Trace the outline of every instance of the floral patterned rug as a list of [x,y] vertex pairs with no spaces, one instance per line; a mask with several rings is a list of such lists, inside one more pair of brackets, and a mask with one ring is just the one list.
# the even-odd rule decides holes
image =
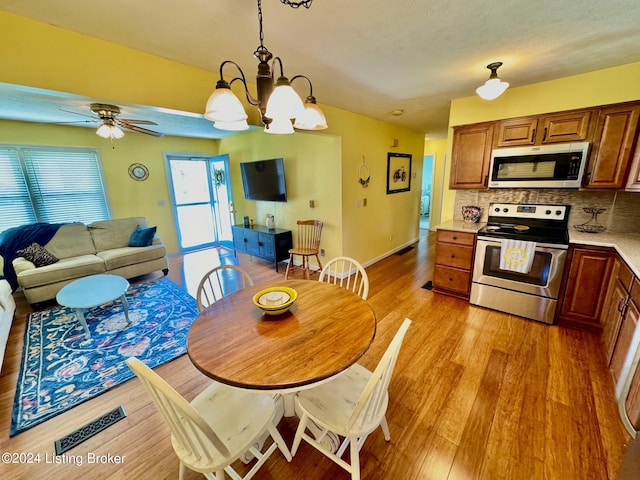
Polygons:
[[134,376],[124,362],[129,356],[136,356],[152,368],[172,360],[186,353],[186,338],[189,327],[198,314],[196,300],[165,277],[151,282],[132,285],[127,292],[131,325],[127,326],[122,305],[119,300],[88,310],[85,315],[91,335],[90,339],[85,339],[84,331],[71,308],[58,306],[51,309],[30,314],[25,331],[23,356],[15,395],[10,436],[15,435],[111,389]]

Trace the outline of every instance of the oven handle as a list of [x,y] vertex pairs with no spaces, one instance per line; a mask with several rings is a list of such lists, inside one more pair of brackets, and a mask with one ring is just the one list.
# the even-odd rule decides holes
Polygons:
[[[541,251],[564,250],[568,250],[568,245],[564,244],[555,244],[536,242],[536,250]],[[478,236],[477,239],[478,242],[483,242],[487,244],[499,245],[500,247],[502,244],[502,240],[491,237],[484,237]]]

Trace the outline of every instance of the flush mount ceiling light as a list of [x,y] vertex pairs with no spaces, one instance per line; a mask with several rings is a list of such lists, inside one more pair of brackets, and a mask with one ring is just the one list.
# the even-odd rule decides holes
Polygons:
[[[309,130],[319,130],[327,128],[326,120],[313,95],[311,81],[305,75],[295,75],[290,81],[284,76],[282,62],[279,57],[274,57],[264,45],[261,0],[257,0],[260,44],[254,53],[254,57],[259,61],[258,72],[256,78],[257,98],[253,97],[249,92],[244,73],[236,61],[224,60],[220,66],[220,80],[217,81],[215,90],[208,100],[204,117],[214,122],[214,127],[221,130],[239,131],[248,129],[247,116],[242,104],[230,88],[234,82],[240,81],[243,86],[247,101],[260,110],[266,133],[283,134],[294,133],[294,128]],[[311,90],[304,103],[291,86],[293,81],[302,78],[308,81]],[[223,69],[228,64],[235,66],[239,72],[239,76],[229,81],[224,80]],[[299,1],[281,0],[282,3],[297,9],[300,5],[309,8],[313,0]],[[273,71],[277,62],[280,69],[280,75],[274,83]],[[273,65],[268,64],[273,59]]]
[[501,62],[495,62],[486,66],[491,72],[489,79],[481,86],[476,89],[476,93],[482,98],[486,100],[492,100],[498,97],[509,87],[509,83],[501,80],[497,74],[497,69],[504,64]]

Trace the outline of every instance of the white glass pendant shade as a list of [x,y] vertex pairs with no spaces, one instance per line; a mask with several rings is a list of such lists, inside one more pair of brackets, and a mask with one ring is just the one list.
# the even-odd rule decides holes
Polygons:
[[272,134],[293,134],[294,132],[293,124],[289,118],[285,116],[279,116],[281,117],[272,118],[272,122],[266,128],[265,126],[264,132]]
[[248,124],[246,120],[234,122],[227,122],[217,121],[213,123],[214,128],[221,130],[230,131],[239,131],[248,130],[249,128]]
[[205,118],[211,121],[218,122],[232,123],[244,121],[246,125],[247,115],[241,102],[229,88],[217,88],[209,98],[206,105]]
[[285,85],[279,85],[275,87],[268,100],[265,116],[273,119],[281,117],[285,117],[290,119],[294,119],[303,114],[304,110],[304,106],[301,99],[292,87],[288,83]]
[[294,125],[295,128],[305,130],[320,130],[327,129],[328,127],[325,116],[317,104],[307,101],[304,105],[304,111],[302,115],[296,118]]
[[498,97],[509,87],[509,83],[503,81],[499,78],[491,78],[481,86],[476,89],[476,93],[482,98],[486,100],[492,100]]
[[103,138],[110,139],[108,138],[115,139],[121,139],[124,135],[124,133],[117,125],[105,123],[99,127],[96,131],[97,135]]

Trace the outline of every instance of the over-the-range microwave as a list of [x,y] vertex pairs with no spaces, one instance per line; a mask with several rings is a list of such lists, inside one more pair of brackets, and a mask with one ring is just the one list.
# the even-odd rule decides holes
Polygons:
[[489,174],[488,188],[579,188],[588,156],[589,142],[578,142],[536,146],[493,149],[492,153]]

